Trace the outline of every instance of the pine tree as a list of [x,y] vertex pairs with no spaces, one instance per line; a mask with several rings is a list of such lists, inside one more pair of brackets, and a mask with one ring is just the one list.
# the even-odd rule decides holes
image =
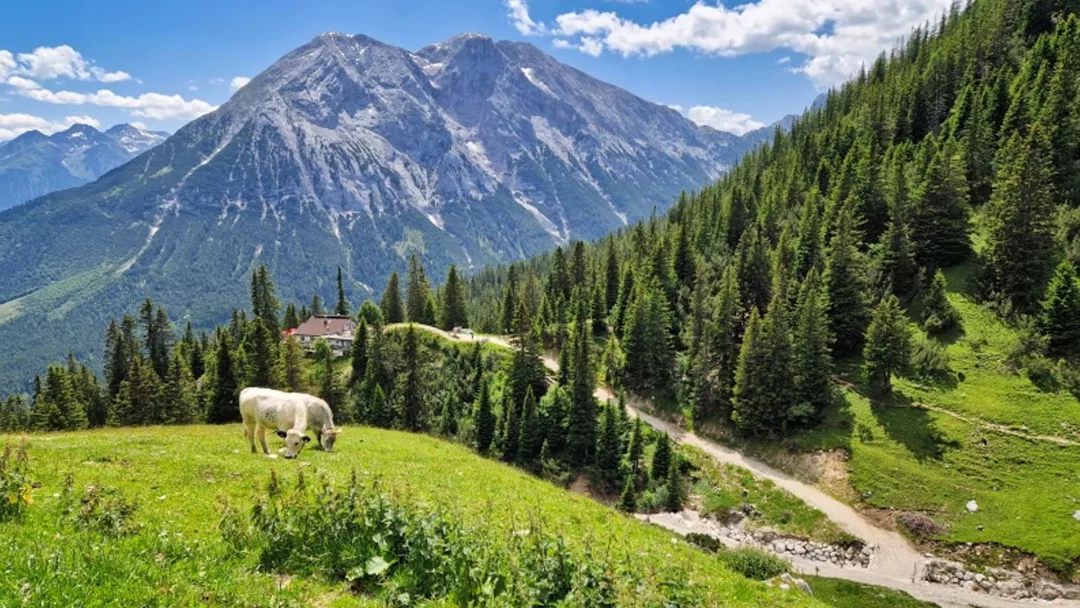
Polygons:
[[518,454],[518,460],[525,463],[529,462],[537,456],[543,441],[543,430],[540,423],[536,397],[530,386],[526,394],[521,415],[521,427]]
[[[912,217],[912,235],[915,245],[916,257],[920,265],[930,268],[946,267],[963,261],[970,254],[968,189],[962,160],[951,142],[946,142],[930,159],[922,180],[915,194]],[[837,332],[838,345],[842,336]]]
[[604,290],[606,311],[610,312],[617,303],[619,298],[620,275],[619,270],[619,262],[614,243],[614,239],[608,239],[607,244],[607,250],[605,260],[605,275]]
[[796,404],[789,413],[793,423],[805,425],[812,421],[828,405],[832,392],[830,377],[832,369],[829,324],[821,281],[817,270],[813,269],[807,276],[801,288],[793,332],[793,382],[796,395]]
[[474,424],[476,431],[476,449],[483,454],[487,453],[491,446],[494,438],[495,420],[491,406],[488,384],[486,376],[481,382],[474,408]]
[[162,394],[163,408],[163,424],[193,424],[196,419],[195,390],[194,381],[181,354],[177,351],[171,359]]
[[1075,356],[1080,354],[1080,286],[1077,281],[1077,274],[1072,264],[1066,259],[1059,264],[1047,289],[1042,305],[1042,311],[1039,321],[1040,328],[1049,338],[1048,350],[1054,356]]
[[[542,401],[542,425],[544,437],[543,445],[548,451],[548,456],[559,455],[563,453],[566,445],[567,435],[567,421],[570,404],[569,392],[566,387],[560,386],[549,392]],[[542,454],[541,459],[545,460]]]
[[959,324],[961,319],[960,314],[947,299],[947,283],[944,273],[938,268],[923,298],[923,320],[926,331],[931,334],[939,334],[951,330]]
[[217,339],[217,348],[215,358],[215,373],[207,417],[207,421],[212,424],[219,424],[240,421],[237,397],[239,388],[235,375],[232,357],[232,348],[227,332],[218,331]]
[[692,251],[689,232],[691,226],[685,225],[679,228],[675,251],[672,263],[673,265],[673,272],[676,278],[681,285],[688,286],[694,278],[696,274],[695,259]]
[[314,293],[312,299],[311,306],[310,315],[314,317],[325,316],[325,311],[323,303],[321,296],[317,293]]
[[[261,265],[253,274],[251,291],[252,311],[255,317],[262,320],[270,335],[276,340],[280,334],[281,330],[279,318],[280,304],[276,296],[274,284],[265,265]],[[293,314],[295,323],[295,309]]]
[[628,382],[633,388],[646,388],[663,386],[669,381],[674,361],[671,342],[671,314],[668,301],[659,283],[653,276],[640,285],[636,296],[627,313],[626,323],[622,342],[625,353],[625,371]]
[[423,430],[423,406],[421,390],[421,362],[419,361],[418,346],[415,326],[410,324],[406,331],[404,342],[403,355],[405,370],[405,383],[402,398],[402,420],[405,430],[417,432]]
[[296,329],[301,323],[295,304],[290,303],[286,306],[284,320],[285,329]]
[[557,247],[553,254],[551,271],[549,271],[548,280],[546,287],[546,294],[551,301],[555,302],[560,299],[565,302],[570,300],[572,286],[564,252],[561,247]]
[[756,227],[751,227],[744,235],[740,242],[735,254],[738,264],[738,274],[743,303],[743,307],[748,309],[755,306],[762,310],[767,306],[771,297],[772,271],[767,244],[760,234]]
[[337,301],[333,313],[336,315],[345,316],[349,316],[349,304],[346,298],[345,293],[342,268],[338,265],[337,272]]
[[342,419],[342,401],[343,397],[339,379],[333,364],[333,354],[331,350],[327,349],[320,362],[322,366],[319,392],[319,396],[328,404],[334,417],[338,419]]
[[250,346],[247,362],[248,366],[248,377],[252,385],[263,387],[275,387],[280,384],[275,377],[276,351],[276,340],[267,327],[262,318],[257,317],[248,325],[250,333],[248,342]]
[[457,273],[456,265],[451,265],[448,274],[444,290],[445,295],[440,316],[442,328],[448,330],[458,327],[468,327],[469,323],[466,310],[466,299],[464,286]]
[[303,368],[302,367],[303,353],[299,343],[294,336],[289,336],[279,350],[279,354],[276,375],[280,380],[282,388],[289,392],[301,392]]
[[617,508],[626,513],[632,513],[636,511],[636,483],[633,473],[628,473],[625,478],[618,503]]
[[539,352],[539,347],[533,334],[525,302],[518,300],[518,312],[515,316],[515,328],[513,341],[514,351],[509,361],[508,378],[508,384],[512,400],[517,403],[523,402],[530,387],[535,394],[542,395],[546,388],[546,370]]
[[502,432],[502,445],[503,459],[508,462],[514,462],[518,457],[521,435],[523,406],[521,402],[514,401],[509,393],[504,393],[500,414],[502,418],[501,422]]
[[390,277],[381,299],[380,306],[385,323],[390,324],[395,324],[405,322],[405,316],[400,289],[399,278],[397,272],[393,272]]
[[620,469],[621,449],[618,431],[617,418],[612,405],[604,405],[603,421],[596,449],[596,459],[597,469],[601,478],[607,487],[614,489],[619,479]]
[[916,285],[918,270],[915,258],[915,247],[911,237],[908,214],[908,205],[909,195],[904,162],[897,159],[892,162],[889,178],[889,191],[888,221],[878,246],[877,263],[883,285],[890,286],[897,294],[907,294],[912,292]]
[[667,493],[665,505],[666,510],[670,512],[681,512],[684,501],[684,491],[682,485],[682,478],[680,470],[679,459],[678,454],[673,454],[671,460],[668,472],[666,476],[666,483]]
[[672,448],[670,439],[667,433],[663,433],[658,439],[651,464],[650,475],[653,480],[662,480],[667,478],[672,460]]
[[869,319],[869,311],[866,296],[867,292],[861,255],[857,248],[859,240],[856,217],[851,205],[845,205],[839,212],[836,230],[829,247],[823,280],[826,292],[830,330],[835,338],[834,352],[839,355],[856,352],[861,345],[865,329]]
[[586,275],[585,244],[581,241],[575,241],[571,256],[569,275],[571,288],[585,285],[587,277]]
[[626,451],[626,459],[629,471],[633,476],[636,479],[641,469],[641,461],[644,455],[644,440],[640,418],[635,417]]
[[517,269],[515,265],[511,265],[508,270],[507,277],[507,284],[504,293],[501,310],[502,314],[500,328],[505,333],[513,333],[515,330],[514,318],[517,313],[518,291]]
[[866,337],[866,343],[863,354],[865,359],[864,371],[874,390],[880,394],[888,394],[891,390],[891,380],[893,375],[902,371],[909,363],[911,352],[911,338],[906,319],[897,298],[890,294],[875,309]]
[[720,289],[713,311],[711,338],[713,342],[711,350],[716,371],[714,400],[718,411],[725,417],[730,417],[735,379],[735,373],[738,363],[742,313],[737,268],[733,265],[728,265],[724,270],[720,284]]
[[[793,342],[789,325],[786,300],[778,294],[773,299],[765,317],[752,328],[748,327],[740,357],[735,389],[733,419],[739,432],[746,435],[786,434],[791,407],[797,404],[797,395],[791,380],[794,375]],[[751,326],[756,324],[752,314]]]
[[435,321],[431,301],[430,289],[423,266],[419,258],[414,253],[410,259],[409,265],[406,305],[407,321],[428,325],[434,325]]
[[368,360],[368,330],[366,320],[361,318],[358,323],[355,330],[353,343],[350,353],[350,361],[351,373],[349,381],[349,388],[354,388],[360,384],[366,375],[366,371]]
[[1052,151],[1046,131],[1037,123],[1025,140],[1015,133],[1001,151],[993,192],[987,210],[987,279],[992,293],[1010,301],[1018,310],[1029,312],[1037,307],[1046,283],[1053,271],[1057,255],[1054,234],[1054,216],[1056,209],[1053,191]]
[[616,334],[620,339],[624,337],[625,333],[626,315],[630,306],[635,298],[635,277],[631,264],[626,264],[615,308],[613,312],[613,325]]
[[568,422],[567,449],[569,461],[572,465],[582,465],[591,461],[596,443],[596,430],[597,424],[595,391],[595,378],[590,359],[590,343],[583,323],[579,323],[575,339],[572,366],[570,409],[568,413]]

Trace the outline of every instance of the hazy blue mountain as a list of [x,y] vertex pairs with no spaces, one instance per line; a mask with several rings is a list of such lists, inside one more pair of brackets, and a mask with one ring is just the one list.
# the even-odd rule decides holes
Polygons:
[[0,211],[51,192],[84,184],[93,180],[165,140],[168,134],[140,129],[128,124],[117,125],[103,133],[86,124],[77,124],[62,132],[47,136],[37,131],[29,131],[0,146]]
[[0,214],[0,388],[26,381],[30,372],[72,350],[82,357],[100,357],[101,334],[109,318],[132,310],[148,295],[198,326],[220,321],[227,310],[247,302],[248,274],[253,266],[266,262],[288,299],[309,298],[343,267],[354,304],[374,290],[415,251],[438,281],[452,262],[465,269],[519,258],[577,238],[592,239],[668,206],[679,192],[712,181],[734,163],[749,145],[743,138],[698,126],[668,107],[651,103],[563,64],[529,44],[466,34],[411,52],[365,36],[324,34],[281,58],[214,112],[191,122],[161,144],[87,185],[48,195]]

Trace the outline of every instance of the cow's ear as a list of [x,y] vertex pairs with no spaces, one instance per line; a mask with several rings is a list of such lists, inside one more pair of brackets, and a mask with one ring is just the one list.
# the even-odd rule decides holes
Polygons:
[[287,437],[287,433],[285,431],[279,430],[276,433],[278,437],[285,438]]
[[303,440],[304,443],[308,443],[311,440],[309,436],[304,435],[302,440]]

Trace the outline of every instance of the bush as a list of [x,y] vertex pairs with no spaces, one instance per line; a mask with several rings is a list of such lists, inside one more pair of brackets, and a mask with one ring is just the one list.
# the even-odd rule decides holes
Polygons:
[[912,348],[910,364],[911,368],[916,377],[925,378],[937,377],[949,374],[949,359],[944,346],[937,341],[925,338],[918,338]]
[[14,449],[10,443],[5,442],[3,450],[0,454],[0,522],[19,517],[32,502],[31,492],[33,485],[28,472],[28,442],[24,437]]
[[920,513],[903,513],[898,517],[898,521],[904,529],[905,529],[915,537],[921,539],[931,538],[944,532],[945,528],[937,523],[927,515]]
[[119,489],[98,485],[88,485],[83,491],[81,496],[77,501],[75,497],[73,477],[69,473],[61,498],[61,504],[65,518],[71,523],[79,527],[92,529],[109,536],[118,537],[132,534],[138,531],[140,526],[133,520],[138,507],[137,502],[125,498]]
[[[535,527],[505,535],[468,527],[461,518],[437,507],[413,505],[381,493],[377,484],[360,485],[355,476],[343,491],[322,480],[302,486],[270,481],[274,491],[263,493],[249,517],[228,509],[219,528],[226,543],[235,551],[253,553],[263,571],[317,574],[350,582],[354,590],[379,599],[387,605],[418,605],[441,600],[448,605],[550,605],[615,607],[619,589],[638,589],[638,576],[588,552],[572,552],[560,537]],[[665,581],[661,588],[669,603],[692,592],[689,583],[676,581],[672,571],[659,573]]]
[[685,540],[689,543],[698,547],[709,553],[716,553],[723,548],[721,541],[709,535],[700,533],[691,533],[686,535]]
[[747,578],[758,580],[767,580],[789,571],[790,567],[789,563],[779,557],[756,548],[744,547],[719,554],[720,558],[728,568]]

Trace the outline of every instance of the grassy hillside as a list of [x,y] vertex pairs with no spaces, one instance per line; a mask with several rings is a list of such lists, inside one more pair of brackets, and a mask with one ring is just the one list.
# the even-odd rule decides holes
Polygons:
[[[641,587],[620,595],[642,605],[660,602],[672,580],[689,587],[696,598],[708,605],[743,606],[790,606],[813,605],[804,595],[773,590],[727,571],[716,558],[583,497],[569,493],[512,468],[477,457],[464,448],[424,436],[349,427],[333,455],[306,449],[297,462],[249,454],[238,425],[108,430],[33,436],[30,440],[30,471],[38,485],[23,519],[0,524],[0,563],[6,564],[4,579],[12,583],[0,586],[0,606],[27,601],[29,605],[189,605],[205,601],[218,605],[368,605],[373,599],[347,594],[345,585],[318,577],[304,578],[257,572],[254,555],[234,556],[227,549],[216,526],[227,509],[246,514],[257,495],[264,495],[269,473],[275,470],[284,484],[294,486],[299,470],[310,480],[321,476],[336,484],[345,484],[353,468],[364,481],[376,479],[383,489],[403,503],[442,507],[497,539],[524,528],[539,526],[562,536],[575,556],[586,550],[634,573]],[[138,531],[128,535],[108,535],[62,514],[65,477],[71,474],[76,497],[89,485],[116,489],[138,504],[132,520]],[[75,512],[89,510],[86,502],[75,505]],[[120,513],[122,508],[115,505],[104,512]]]
[[[1080,559],[1080,524],[1072,516],[1080,507],[1080,447],[1076,444],[1080,422],[1080,401],[1064,390],[1038,387],[1026,373],[1013,371],[1005,364],[1010,352],[1020,337],[1018,332],[972,298],[968,283],[970,268],[963,266],[949,272],[950,300],[963,316],[962,329],[947,340],[948,371],[932,381],[900,378],[890,399],[871,403],[861,386],[845,390],[842,405],[831,410],[823,427],[793,437],[792,443],[803,450],[842,448],[851,455],[847,463],[852,486],[868,506],[926,513],[949,529],[936,537],[949,542],[996,543],[1036,554],[1049,565],[1065,573],[1073,570]],[[975,499],[980,510],[970,514],[964,505]],[[855,370],[860,361],[849,361],[846,369]],[[858,375],[849,372],[848,379],[858,381]]]

